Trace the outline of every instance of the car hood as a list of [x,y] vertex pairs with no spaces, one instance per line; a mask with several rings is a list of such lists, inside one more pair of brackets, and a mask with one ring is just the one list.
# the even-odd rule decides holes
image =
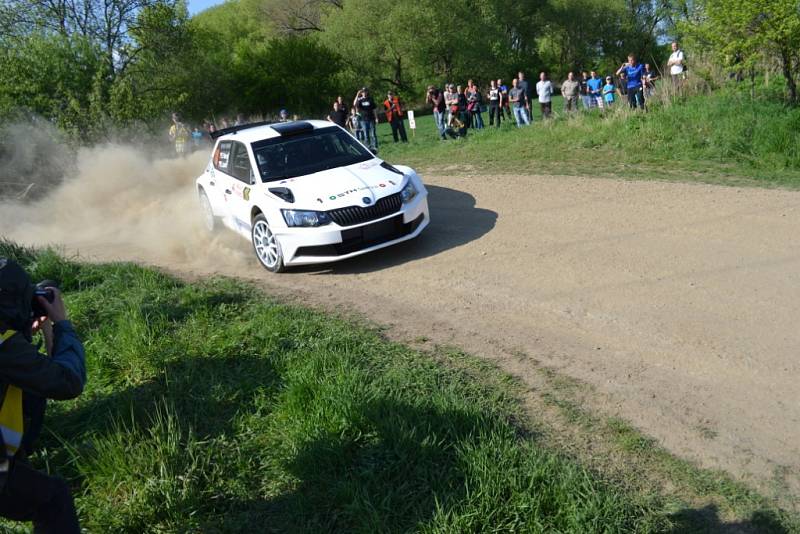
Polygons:
[[400,191],[407,178],[384,167],[380,159],[373,159],[365,162],[323,171],[309,175],[265,184],[267,189],[284,188],[290,189],[295,200],[291,207],[298,209],[327,210],[350,206],[373,206],[377,200]]

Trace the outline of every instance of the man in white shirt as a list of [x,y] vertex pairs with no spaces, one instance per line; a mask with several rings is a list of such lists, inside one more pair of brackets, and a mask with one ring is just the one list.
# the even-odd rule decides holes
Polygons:
[[548,80],[545,72],[540,72],[540,81],[536,84],[536,88],[543,118],[547,118],[550,116],[552,107],[552,96],[553,90],[552,83]]
[[673,82],[677,83],[683,80],[685,71],[685,56],[683,51],[679,47],[677,42],[671,43],[672,51],[667,65],[670,70],[670,74]]

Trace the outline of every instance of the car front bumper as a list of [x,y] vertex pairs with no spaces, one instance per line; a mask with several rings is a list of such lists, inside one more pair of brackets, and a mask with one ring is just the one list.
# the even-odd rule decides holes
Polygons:
[[429,223],[429,213],[426,194],[421,194],[411,202],[403,206],[400,211],[388,216],[362,224],[343,228],[334,224],[316,228],[286,228],[276,232],[284,257],[284,265],[289,266],[335,262],[360,255],[411,239],[419,235]]

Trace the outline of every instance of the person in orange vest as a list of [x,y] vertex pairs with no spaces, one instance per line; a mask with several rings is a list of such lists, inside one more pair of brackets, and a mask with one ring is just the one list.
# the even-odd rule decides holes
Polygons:
[[387,120],[390,124],[394,141],[396,144],[398,141],[398,133],[403,142],[408,142],[407,136],[405,131],[403,113],[404,113],[399,98],[392,91],[388,91],[387,98],[383,103]]
[[[0,390],[2,397],[0,410],[0,517],[18,521],[32,521],[34,532],[49,533],[80,534],[80,528],[69,486],[64,480],[34,469],[28,462],[27,458],[43,422],[46,398],[61,400],[74,398],[81,394],[86,382],[86,373],[84,349],[67,317],[66,309],[59,291],[48,282],[34,286],[24,269],[12,259],[0,257]],[[32,332],[42,330],[47,356],[42,355],[32,343]]]

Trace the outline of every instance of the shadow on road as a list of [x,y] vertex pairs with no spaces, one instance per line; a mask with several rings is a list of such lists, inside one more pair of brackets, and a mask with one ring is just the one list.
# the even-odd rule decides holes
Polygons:
[[671,515],[670,519],[673,524],[670,534],[712,533],[727,534],[744,534],[757,533],[788,534],[788,530],[784,527],[771,510],[756,510],[749,519],[739,521],[727,522],[722,519],[717,506],[712,504],[704,507],[695,509],[683,509]]
[[495,211],[475,207],[476,199],[468,193],[444,187],[428,185],[428,199],[431,216],[430,225],[416,239],[348,260],[322,266],[309,266],[292,269],[288,273],[341,274],[353,274],[377,271],[435,255],[479,239],[494,228],[498,215]]

